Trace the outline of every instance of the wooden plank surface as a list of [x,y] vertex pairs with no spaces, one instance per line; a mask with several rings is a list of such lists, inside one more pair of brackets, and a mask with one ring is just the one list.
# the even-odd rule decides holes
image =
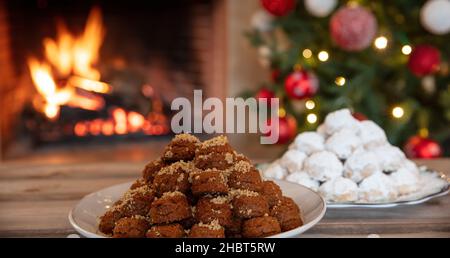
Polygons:
[[[0,237],[64,237],[75,232],[71,227],[67,218],[68,212],[84,195],[108,186],[137,179],[145,162],[123,162],[105,162],[78,164],[59,164],[55,165],[35,164],[29,164],[22,162],[8,162],[0,165]],[[450,237],[450,196],[448,195],[419,205],[377,209],[358,208],[340,209],[329,209],[323,220],[301,237],[367,237],[370,233],[382,237]],[[450,159],[442,159],[427,161],[418,161],[419,164],[425,164],[432,168],[445,173],[449,176]]]

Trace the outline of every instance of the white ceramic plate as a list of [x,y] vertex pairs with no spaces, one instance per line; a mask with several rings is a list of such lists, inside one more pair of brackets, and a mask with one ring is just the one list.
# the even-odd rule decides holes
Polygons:
[[[102,238],[106,236],[98,231],[98,219],[113,203],[119,199],[130,186],[131,182],[117,185],[106,188],[90,194],[86,196],[73,208],[69,214],[69,221],[76,231],[83,236],[90,238]],[[319,222],[325,214],[326,208],[326,203],[321,196],[309,189],[300,185],[284,181],[273,180],[281,187],[284,195],[292,198],[301,209],[304,222],[304,225],[295,229],[271,236],[273,238],[288,238],[295,237],[309,229]]]
[[386,208],[399,206],[404,205],[415,205],[423,203],[438,197],[447,195],[449,192],[449,187],[448,178],[443,174],[433,171],[424,169],[420,173],[420,182],[421,186],[419,191],[406,195],[398,197],[396,201],[392,202],[380,203],[332,203],[328,203],[328,208],[345,208],[354,207],[377,208]]
[[[360,202],[344,203],[328,202],[327,205],[328,208],[346,208],[353,207],[376,208],[386,208],[399,206],[404,205],[413,205],[420,204],[435,198],[447,195],[450,191],[450,180],[445,174],[434,171],[423,166],[419,168],[420,170],[420,182],[421,186],[419,191],[406,195],[398,197],[395,201],[391,202],[373,203],[364,203]],[[257,164],[257,168],[261,170],[261,171],[269,165],[268,163],[263,163],[261,164]],[[264,175],[261,173],[262,177]],[[270,178],[267,179],[271,180]]]
[[401,201],[389,203],[328,203],[327,206],[329,208],[347,208],[354,207],[375,208],[387,208],[399,206],[404,205],[415,205],[423,203],[435,198],[447,195],[450,191],[448,185],[447,187],[436,193],[432,194],[429,195],[416,200],[406,201]]

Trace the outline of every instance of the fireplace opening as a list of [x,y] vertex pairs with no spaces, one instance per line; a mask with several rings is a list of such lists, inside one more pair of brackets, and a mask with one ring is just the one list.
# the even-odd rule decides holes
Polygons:
[[99,0],[95,1],[47,0],[28,1],[20,0],[1,3],[4,15],[0,15],[0,30],[5,29],[6,44],[0,44],[1,51],[8,52],[8,66],[13,71],[8,75],[15,78],[14,83],[2,84],[2,92],[14,92],[15,98],[2,97],[13,107],[10,114],[4,114],[6,125],[2,125],[2,147],[14,145],[27,139],[32,148],[56,144],[60,145],[74,142],[121,141],[132,139],[152,139],[170,134],[170,102],[178,96],[191,98],[194,89],[203,89],[207,94],[219,91],[220,84],[214,82],[214,56],[217,46],[214,34],[223,33],[217,27],[217,6],[220,1],[212,0],[188,1],[184,0],[162,1],[113,1]]

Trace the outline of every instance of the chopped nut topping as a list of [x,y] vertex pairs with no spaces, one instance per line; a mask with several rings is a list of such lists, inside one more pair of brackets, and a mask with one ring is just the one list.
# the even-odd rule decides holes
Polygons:
[[216,219],[212,221],[211,222],[206,224],[201,222],[197,224],[197,225],[201,227],[205,227],[211,230],[221,230],[223,228],[219,223],[217,219]]
[[168,174],[170,175],[176,173],[181,170],[182,171],[187,173],[191,171],[194,167],[192,162],[189,162],[179,161],[174,163],[169,166],[163,168],[156,174],[159,175]]
[[244,189],[231,189],[229,192],[230,197],[232,198],[242,196],[258,196],[260,195],[256,192]]

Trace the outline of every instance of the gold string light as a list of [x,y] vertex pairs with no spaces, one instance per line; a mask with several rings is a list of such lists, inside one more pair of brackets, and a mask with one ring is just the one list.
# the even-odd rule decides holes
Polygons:
[[305,103],[305,107],[309,110],[311,110],[315,108],[315,102],[312,100],[307,100]]
[[317,115],[313,113],[309,113],[311,114],[308,114],[306,118],[308,123],[313,124],[315,124],[317,121]]
[[285,117],[286,115],[286,110],[283,108],[279,108],[278,112],[278,116],[281,117]]
[[394,118],[399,119],[403,117],[404,115],[404,109],[402,107],[398,106],[397,106],[392,109],[392,115]]
[[327,61],[329,59],[329,55],[327,51],[323,50],[319,52],[318,55],[318,59],[323,62]]
[[309,58],[313,57],[312,56],[312,51],[309,49],[304,49],[302,52],[303,57],[308,59]]
[[378,49],[385,49],[387,47],[388,43],[388,39],[386,37],[382,36],[378,37],[377,37],[374,42],[374,46]]
[[340,76],[335,79],[335,84],[338,86],[344,86],[346,82],[346,79],[344,77]]
[[412,49],[410,45],[404,45],[401,50],[404,55],[409,55],[412,51]]

